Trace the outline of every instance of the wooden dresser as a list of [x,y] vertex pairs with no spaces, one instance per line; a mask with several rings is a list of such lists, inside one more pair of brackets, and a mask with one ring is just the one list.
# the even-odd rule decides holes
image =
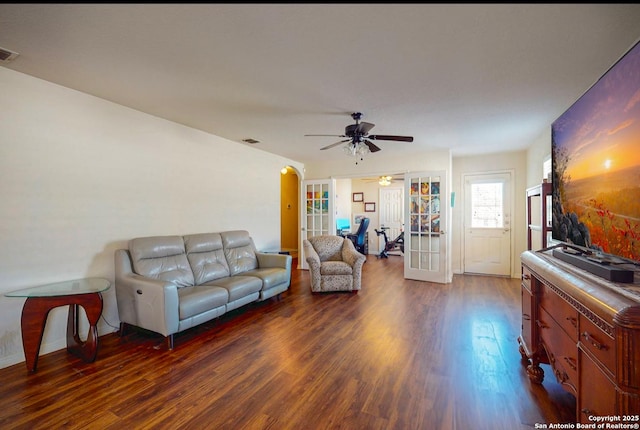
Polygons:
[[526,370],[532,382],[541,383],[544,377],[544,372],[539,363],[549,364],[558,382],[569,392],[576,396],[576,420],[582,423],[593,423],[594,417],[617,416],[620,422],[639,423],[640,405],[640,284],[617,284],[598,277],[553,257],[550,252],[525,251],[522,255],[522,331],[518,340],[523,358],[531,361]]

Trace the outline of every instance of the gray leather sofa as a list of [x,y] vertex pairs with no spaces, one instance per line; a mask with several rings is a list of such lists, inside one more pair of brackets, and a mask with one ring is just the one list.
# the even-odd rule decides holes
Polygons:
[[173,349],[173,335],[252,302],[268,299],[285,291],[290,287],[292,256],[257,252],[254,242],[247,231],[237,230],[217,233],[207,233],[182,236],[161,236],[137,238],[129,241],[128,249],[115,250],[115,288],[122,335],[127,324],[159,333],[167,337],[169,349]]

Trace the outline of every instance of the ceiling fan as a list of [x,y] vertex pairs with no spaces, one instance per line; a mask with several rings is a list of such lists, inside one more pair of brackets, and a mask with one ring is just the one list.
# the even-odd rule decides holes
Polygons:
[[404,175],[399,173],[398,174],[388,175],[383,175],[373,178],[364,179],[365,181],[370,183],[375,182],[382,186],[388,186],[396,182],[404,182]]
[[341,144],[346,143],[345,150],[349,155],[360,156],[368,152],[376,152],[382,149],[374,144],[372,140],[385,140],[390,141],[413,142],[413,136],[379,135],[368,135],[369,131],[376,125],[368,122],[360,122],[363,113],[355,112],[350,115],[356,122],[345,127],[345,132],[341,135],[316,135],[308,134],[304,136],[330,136],[347,138],[319,149],[324,150],[332,148]]

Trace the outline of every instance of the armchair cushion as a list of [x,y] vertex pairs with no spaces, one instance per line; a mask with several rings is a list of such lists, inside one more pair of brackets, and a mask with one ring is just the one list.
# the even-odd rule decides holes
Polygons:
[[326,261],[321,264],[320,271],[321,275],[353,275],[353,267],[347,263],[343,261]]
[[343,261],[343,256],[342,249],[343,251],[344,237],[338,236],[324,235],[326,236],[318,236],[310,238],[309,239],[321,262],[328,261]]

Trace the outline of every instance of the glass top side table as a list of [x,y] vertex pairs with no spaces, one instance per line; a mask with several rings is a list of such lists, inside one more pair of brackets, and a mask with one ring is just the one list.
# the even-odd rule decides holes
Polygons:
[[[28,371],[32,373],[36,371],[40,347],[48,315],[52,308],[69,305],[69,311],[67,325],[67,351],[81,358],[86,362],[94,362],[97,354],[98,342],[97,324],[103,308],[102,293],[110,288],[111,284],[108,280],[100,278],[85,278],[26,288],[6,293],[5,297],[26,298],[22,312],[21,321],[22,337],[26,363]],[[78,305],[83,307],[89,321],[89,331],[85,341],[81,341],[78,331]]]

